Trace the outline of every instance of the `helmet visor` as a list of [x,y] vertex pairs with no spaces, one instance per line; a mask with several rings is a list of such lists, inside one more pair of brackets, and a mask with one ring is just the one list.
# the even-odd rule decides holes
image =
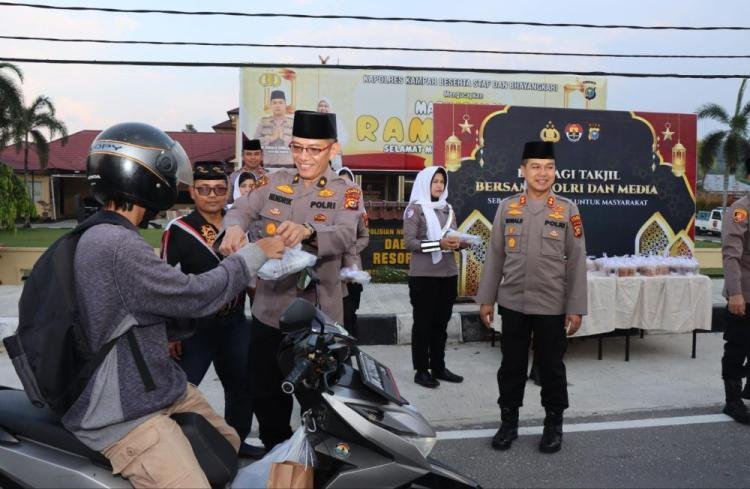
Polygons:
[[175,159],[177,162],[176,178],[178,183],[182,183],[189,186],[193,186],[193,169],[187,154],[181,145],[176,141],[171,150]]

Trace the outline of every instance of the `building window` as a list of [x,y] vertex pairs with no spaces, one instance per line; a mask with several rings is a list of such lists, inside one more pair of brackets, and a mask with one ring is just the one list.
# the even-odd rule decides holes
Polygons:
[[37,181],[32,182],[29,180],[26,185],[27,185],[27,190],[29,194],[32,198],[32,201],[36,203],[37,202],[43,200],[43,192],[42,183]]

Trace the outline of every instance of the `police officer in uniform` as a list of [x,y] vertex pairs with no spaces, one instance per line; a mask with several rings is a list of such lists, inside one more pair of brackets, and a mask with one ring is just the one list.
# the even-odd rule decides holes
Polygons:
[[271,115],[262,118],[256,129],[254,138],[259,139],[264,151],[265,163],[271,167],[284,167],[289,168],[293,166],[288,147],[292,138],[293,119],[286,115],[287,104],[284,92],[280,90],[272,90],[270,97]]
[[725,343],[722,361],[722,377],[724,381],[726,401],[723,412],[738,422],[744,424],[750,423],[750,415],[746,406],[742,400],[742,378],[748,375],[743,363],[750,352],[750,318],[747,314],[750,301],[750,231],[748,223],[748,213],[750,209],[750,198],[746,195],[734,203],[724,214],[722,222],[722,245],[723,267],[725,271],[724,294],[728,301],[728,321],[724,335]]
[[242,139],[242,167],[229,175],[230,194],[228,203],[233,203],[236,198],[236,189],[238,185],[237,180],[241,174],[248,172],[252,173],[256,177],[256,181],[265,179],[267,173],[263,165],[264,164],[262,148],[259,139],[248,139],[243,132]]
[[517,436],[519,408],[522,404],[526,379],[530,338],[533,333],[539,364],[542,403],[546,412],[543,435],[539,447],[541,452],[552,453],[561,449],[563,412],[568,406],[566,371],[563,359],[567,344],[566,336],[575,334],[587,309],[587,287],[585,245],[582,222],[577,207],[572,201],[550,192],[556,176],[553,143],[534,141],[524,145],[521,169],[526,182],[526,191],[503,200],[499,206],[493,223],[492,234],[476,300],[481,304],[480,313],[483,323],[489,328],[494,317],[494,303],[497,302],[502,321],[502,360],[498,375],[501,415],[501,425],[492,442],[493,448],[506,451]]
[[337,151],[335,114],[297,111],[294,118],[293,138],[290,147],[297,171],[280,170],[269,175],[268,183],[238,200],[224,218],[225,235],[220,246],[221,253],[229,254],[246,242],[246,232],[251,224],[260,220],[263,236],[279,236],[288,248],[302,242],[305,250],[318,256],[315,271],[320,281],[317,291],[297,289],[298,277],[294,275],[271,281],[259,279],[252,312],[250,365],[254,396],[254,410],[259,423],[260,437],[267,449],[291,436],[289,422],[292,409],[292,398],[279,390],[282,379],[276,356],[282,336],[278,329],[281,313],[299,296],[314,302],[319,297],[321,309],[334,320],[343,322],[342,289],[340,274],[342,255],[349,251],[355,243],[358,220],[362,219],[361,190],[337,174],[329,167],[329,162]]

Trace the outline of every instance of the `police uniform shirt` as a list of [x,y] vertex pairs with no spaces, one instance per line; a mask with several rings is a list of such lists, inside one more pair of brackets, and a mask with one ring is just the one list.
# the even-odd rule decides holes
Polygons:
[[[442,259],[436,264],[432,262],[431,248],[427,248],[428,252],[423,249],[427,239],[427,225],[422,206],[412,202],[407,208],[404,214],[403,232],[406,249],[411,252],[409,276],[449,277],[458,274],[454,253],[443,253]],[[444,208],[436,209],[439,225],[444,227],[450,214],[450,208],[447,204]],[[457,226],[454,215],[449,229],[455,230]]]
[[[278,226],[288,220],[300,224],[309,223],[316,231],[316,248],[306,244],[303,248],[319,257],[315,269],[321,282],[318,286],[318,296],[322,310],[334,320],[343,322],[343,311],[340,272],[343,254],[351,249],[356,239],[357,223],[362,217],[361,190],[329,169],[315,182],[306,187],[296,171],[284,170],[271,173],[267,184],[254,190],[250,195],[240,198],[226,215],[223,223],[224,229],[235,224],[247,231],[253,222],[261,221],[260,230],[263,236],[274,235]],[[269,326],[278,327],[279,316],[291,302],[299,296],[315,302],[315,291],[299,291],[296,285],[298,275],[294,274],[274,281],[258,280],[252,315]]]
[[582,223],[577,206],[571,200],[552,194],[545,200],[532,200],[524,192],[503,200],[499,206],[494,219],[491,238],[476,300],[482,304],[492,304],[496,302],[503,307],[526,314],[552,315],[567,314],[587,314],[587,289],[585,241]]
[[[172,266],[179,266],[182,272],[186,274],[200,274],[216,268],[222,257],[213,250],[213,246],[219,231],[214,225],[205,220],[199,212],[195,210],[186,216],[178,218],[169,223],[162,236],[161,251],[161,257]],[[223,315],[233,312],[237,308],[244,307],[245,292],[223,307],[218,314]]]
[[750,209],[750,200],[749,196],[744,196],[729,207],[722,217],[722,258],[725,275],[724,288],[724,296],[728,298],[733,295],[742,294],[746,303],[750,303],[750,235],[748,221],[748,213]]

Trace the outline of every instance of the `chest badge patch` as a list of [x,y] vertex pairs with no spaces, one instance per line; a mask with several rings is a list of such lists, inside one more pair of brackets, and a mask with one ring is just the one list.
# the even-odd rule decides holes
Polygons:
[[321,223],[326,221],[327,220],[327,216],[323,214],[316,214],[313,218],[314,221],[317,222]]
[[523,211],[518,209],[510,209],[508,212],[509,215],[523,215]]
[[214,243],[217,237],[217,233],[214,227],[209,224],[205,224],[201,226],[200,232],[204,239],[205,239],[209,246],[213,246]]
[[278,208],[271,208],[269,211],[270,214],[275,216],[279,216],[281,214],[281,210]]
[[325,198],[329,198],[334,196],[335,194],[336,193],[332,190],[328,189],[324,189],[319,192],[319,196]]
[[564,215],[558,212],[553,212],[548,215],[551,218],[558,220],[562,220],[564,219]]
[[265,227],[265,231],[268,236],[274,236],[276,232],[277,228],[276,223],[272,222],[268,222]]
[[517,242],[515,238],[511,237],[507,239],[507,245],[509,249],[515,249]]
[[733,218],[736,223],[742,223],[746,221],[748,217],[748,213],[747,210],[741,208],[735,209],[733,214]]
[[509,226],[508,229],[508,234],[513,234],[515,231],[515,227],[513,226]]
[[285,194],[290,195],[294,194],[294,190],[291,186],[287,185],[279,185],[275,187],[277,188],[276,189]]
[[549,234],[550,236],[556,238],[560,236],[560,234],[557,230],[553,230],[549,232]]

